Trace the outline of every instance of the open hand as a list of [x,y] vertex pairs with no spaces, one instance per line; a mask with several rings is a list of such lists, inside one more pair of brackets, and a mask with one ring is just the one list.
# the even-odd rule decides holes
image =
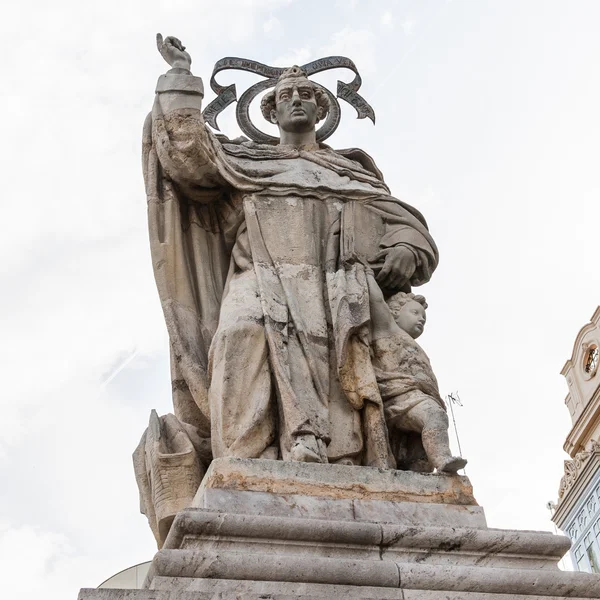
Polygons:
[[403,286],[409,283],[416,270],[417,266],[415,255],[410,249],[404,246],[397,246],[380,251],[375,258],[373,262],[384,260],[384,264],[376,278],[377,282],[381,288],[391,292],[399,291]]
[[161,55],[168,64],[174,68],[183,68],[189,70],[192,61],[190,54],[185,51],[185,48],[179,39],[169,35],[163,42],[163,35],[157,32],[156,39],[158,49]]

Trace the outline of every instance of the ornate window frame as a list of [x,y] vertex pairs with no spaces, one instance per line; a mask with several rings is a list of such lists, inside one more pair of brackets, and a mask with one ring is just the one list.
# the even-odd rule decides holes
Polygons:
[[[590,340],[586,340],[582,346],[582,354],[581,367],[583,374],[584,380],[589,380],[593,378],[599,370],[600,364],[600,345],[596,339],[592,339]],[[595,352],[595,359],[590,363],[590,356],[592,352]],[[587,368],[589,364],[591,368]]]

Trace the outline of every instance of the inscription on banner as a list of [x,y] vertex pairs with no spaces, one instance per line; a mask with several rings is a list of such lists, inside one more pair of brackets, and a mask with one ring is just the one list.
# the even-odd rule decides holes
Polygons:
[[[241,70],[262,76],[268,79],[276,80],[285,69],[280,67],[274,67],[249,59],[234,57],[226,57],[219,60],[215,65],[210,82],[211,89],[218,95],[205,109],[203,113],[206,122],[218,131],[217,116],[226,108],[238,99],[235,84],[223,86],[216,82],[215,76],[220,72],[226,70]],[[319,59],[301,66],[308,76],[331,69],[346,68],[353,72],[356,77],[349,83],[337,81],[337,97],[345,101],[355,108],[359,119],[368,118],[375,122],[375,114],[373,109],[365,99],[358,94],[362,81],[354,62],[347,57],[339,56],[332,56]],[[238,123],[244,132],[248,134],[255,141],[265,142],[265,139],[277,140],[259,132],[254,126],[248,128],[245,119],[250,117],[244,113],[244,122],[240,122],[240,116],[238,113]],[[337,114],[335,118],[329,115],[325,125],[321,129],[326,131],[326,137],[330,136],[338,126],[339,120],[339,105],[331,93],[330,97],[337,106]],[[265,89],[263,81],[251,87],[243,94],[247,106],[260,93]]]

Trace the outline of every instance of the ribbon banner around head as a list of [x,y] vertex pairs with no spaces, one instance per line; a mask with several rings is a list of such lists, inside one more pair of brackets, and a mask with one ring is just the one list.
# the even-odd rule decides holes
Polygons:
[[[273,67],[254,61],[233,57],[226,57],[216,62],[210,81],[211,89],[218,95],[203,111],[205,122],[218,131],[217,116],[233,102],[238,101],[236,113],[237,121],[240,128],[251,140],[261,143],[278,143],[278,138],[264,133],[255,126],[250,119],[249,110],[250,105],[257,95],[266,90],[275,87],[278,78],[286,68]],[[340,121],[341,111],[337,98],[342,99],[355,108],[359,119],[369,118],[375,124],[375,114],[373,109],[358,93],[362,80],[353,61],[343,56],[332,56],[313,61],[300,67],[308,76],[331,69],[346,68],[356,74],[351,83],[337,82],[337,97],[328,89],[320,86],[330,99],[330,109],[324,124],[316,131],[317,141],[321,142],[331,136],[337,128]],[[222,86],[216,82],[215,77],[219,72],[225,70],[240,70],[263,76],[265,80],[255,84],[246,90],[238,100],[235,85]]]

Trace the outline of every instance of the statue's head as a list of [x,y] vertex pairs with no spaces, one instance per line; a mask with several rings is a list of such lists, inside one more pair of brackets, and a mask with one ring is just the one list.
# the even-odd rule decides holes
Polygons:
[[387,299],[386,301],[398,326],[405,331],[414,339],[418,337],[423,333],[426,321],[426,310],[428,306],[424,296],[410,293],[398,292]]
[[305,72],[299,66],[293,66],[281,74],[274,89],[265,95],[261,102],[261,111],[266,120],[278,125],[280,131],[295,133],[303,133],[314,129],[317,122],[325,117],[329,109],[329,98],[322,88],[308,79]]

